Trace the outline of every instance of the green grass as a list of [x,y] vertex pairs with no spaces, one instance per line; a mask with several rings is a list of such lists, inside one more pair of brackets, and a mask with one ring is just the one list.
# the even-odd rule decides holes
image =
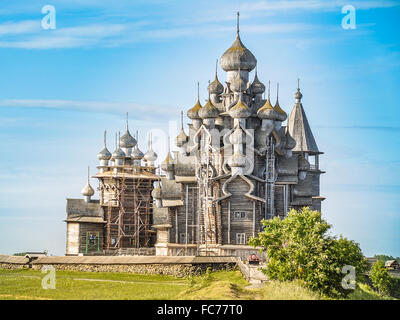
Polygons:
[[[14,270],[0,269],[0,300],[9,299],[74,299],[78,300],[91,299],[132,299],[136,300],[147,299],[163,299],[210,300],[216,299],[227,300],[316,300],[328,298],[306,288],[299,282],[289,282],[269,281],[263,288],[255,289],[247,289],[249,283],[244,279],[239,271],[219,271],[206,275],[189,277],[185,279],[162,275],[151,275],[120,273],[106,273],[67,271],[56,271],[56,289],[42,289],[41,282],[44,275],[39,271],[26,269]],[[381,297],[366,285],[360,284],[355,291],[350,294],[348,298],[354,300],[393,299],[388,297]]]
[[[103,273],[56,271],[56,289],[42,289],[41,282],[44,275],[39,271],[23,269],[21,270],[8,270],[0,269],[0,299],[71,299],[75,300],[94,299],[133,299],[137,300],[148,299],[173,299],[183,290],[188,286],[187,280],[183,280],[175,277],[156,275],[142,275],[119,273]],[[92,281],[94,280],[110,280],[108,281]]]
[[347,299],[352,300],[396,300],[396,299],[392,297],[384,296],[379,295],[376,291],[372,290],[368,285],[364,284],[360,284],[356,287],[358,288],[352,292],[347,298]]
[[246,289],[249,283],[244,279],[239,271],[226,272],[213,272],[210,277],[205,276],[199,277],[193,279],[190,287],[181,293],[177,298],[192,300],[211,300],[215,299],[230,300],[311,300],[323,299],[324,297],[304,287],[299,283],[295,282],[287,282],[271,281],[267,282],[263,288],[257,289]]

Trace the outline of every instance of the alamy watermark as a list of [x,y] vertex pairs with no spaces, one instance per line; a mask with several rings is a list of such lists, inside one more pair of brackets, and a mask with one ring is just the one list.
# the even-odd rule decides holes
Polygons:
[[42,282],[41,284],[43,289],[47,290],[48,289],[56,289],[56,275],[55,268],[51,265],[44,265],[41,270],[42,274],[47,274],[43,277]]
[[342,18],[342,28],[346,30],[351,29],[356,29],[356,10],[354,6],[352,5],[346,5],[342,7],[341,11],[343,14],[347,14]]
[[348,265],[344,265],[341,271],[341,272],[347,275],[342,279],[341,284],[343,289],[348,290],[352,290],[356,289],[356,271],[354,266]]
[[45,5],[44,7],[43,5],[41,12],[46,15],[42,18],[41,25],[44,30],[55,29],[56,29],[56,10],[54,6],[52,5]]

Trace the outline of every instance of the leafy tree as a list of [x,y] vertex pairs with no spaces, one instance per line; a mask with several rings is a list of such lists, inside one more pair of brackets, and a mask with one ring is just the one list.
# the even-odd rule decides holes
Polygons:
[[389,294],[392,284],[392,280],[390,275],[386,268],[384,262],[381,260],[379,260],[373,264],[371,268],[370,275],[373,285],[378,291],[381,294]]
[[20,253],[15,253],[12,255],[17,256],[25,256],[26,254],[26,252],[22,252]]
[[375,254],[374,257],[375,258],[379,260],[383,260],[381,261],[385,262],[389,260],[397,260],[398,263],[400,263],[400,257],[395,258],[395,257],[389,255],[379,254]]
[[354,267],[358,280],[367,267],[367,263],[358,244],[343,237],[336,238],[327,234],[331,227],[321,216],[320,212],[311,210],[307,207],[297,211],[292,209],[285,219],[276,218],[262,221],[264,228],[257,237],[251,239],[249,244],[256,247],[261,247],[267,254],[268,260],[263,272],[271,279],[283,281],[301,279],[309,288],[320,291],[331,296],[345,296],[351,291],[342,287],[342,279],[346,276],[342,272],[342,268],[347,265]]

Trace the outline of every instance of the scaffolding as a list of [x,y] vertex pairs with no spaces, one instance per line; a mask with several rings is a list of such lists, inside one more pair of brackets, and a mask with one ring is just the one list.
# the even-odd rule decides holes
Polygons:
[[271,134],[269,141],[265,158],[266,158],[266,169],[265,190],[267,202],[265,206],[265,219],[272,219],[275,214],[274,210],[275,192],[275,155],[274,142]]
[[101,199],[101,204],[105,215],[104,246],[106,250],[115,250],[127,248],[147,248],[154,245],[155,237],[155,232],[152,228],[152,202],[151,193],[153,189],[153,181],[156,179],[152,168],[150,173],[154,174],[148,178],[144,177],[140,173],[150,168],[126,166],[128,167],[123,166],[118,172],[107,176],[96,176],[100,179]]

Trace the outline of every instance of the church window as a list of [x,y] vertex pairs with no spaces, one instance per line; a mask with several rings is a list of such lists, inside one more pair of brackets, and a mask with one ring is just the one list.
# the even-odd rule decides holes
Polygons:
[[233,214],[234,221],[235,220],[243,220],[247,219],[247,212],[243,211],[235,211]]
[[180,243],[182,244],[186,243],[186,233],[180,233]]
[[246,244],[246,234],[244,233],[236,233],[236,244]]

